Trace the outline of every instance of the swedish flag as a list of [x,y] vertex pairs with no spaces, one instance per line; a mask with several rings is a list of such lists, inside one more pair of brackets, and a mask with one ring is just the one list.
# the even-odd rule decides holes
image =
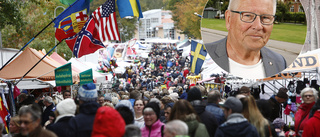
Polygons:
[[135,16],[139,18],[137,19],[143,18],[142,12],[139,0],[117,0],[116,2],[117,4],[119,13],[121,18],[128,16]]
[[198,75],[202,66],[204,61],[207,54],[207,52],[204,45],[192,40],[191,43],[191,72],[196,74],[197,75]]

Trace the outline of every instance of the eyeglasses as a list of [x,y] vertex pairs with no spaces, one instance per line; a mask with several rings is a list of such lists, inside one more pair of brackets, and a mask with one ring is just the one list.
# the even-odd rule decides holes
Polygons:
[[309,97],[310,98],[315,96],[313,95],[303,95],[304,99],[305,98]]
[[157,115],[154,113],[145,113],[143,114],[146,118],[148,116]]
[[260,20],[263,25],[272,25],[274,21],[276,16],[274,15],[266,14],[258,15],[254,13],[250,12],[242,11],[235,11],[231,10],[231,12],[238,13],[240,14],[240,20],[247,23],[251,23],[255,20],[257,16],[260,16]]
[[25,125],[28,125],[34,121],[26,121],[20,120],[19,122],[20,126],[23,122]]

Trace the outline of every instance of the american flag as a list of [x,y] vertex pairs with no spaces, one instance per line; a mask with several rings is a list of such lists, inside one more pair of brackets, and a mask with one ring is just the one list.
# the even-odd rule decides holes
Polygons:
[[102,42],[108,40],[120,40],[120,36],[118,30],[115,12],[115,9],[114,0],[108,0],[108,1],[97,9],[95,11],[85,24],[82,29],[79,33],[71,37],[66,39],[66,42],[69,47],[73,52],[74,56],[78,58],[84,55],[88,54],[93,53],[97,50],[105,47]]
[[118,31],[117,20],[116,22],[115,4],[114,0],[108,0],[102,5],[92,13],[92,15],[95,21],[95,27],[97,30],[99,34],[99,38],[101,41],[112,40],[116,40],[120,41],[120,36]]

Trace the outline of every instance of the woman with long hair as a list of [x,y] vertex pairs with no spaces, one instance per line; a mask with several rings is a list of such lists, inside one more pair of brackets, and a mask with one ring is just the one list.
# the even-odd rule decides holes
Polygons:
[[240,98],[241,101],[243,105],[243,109],[242,113],[247,120],[254,126],[255,126],[260,136],[261,137],[269,137],[274,136],[272,137],[277,137],[277,135],[275,131],[273,126],[271,125],[267,119],[263,117],[256,104],[256,102],[253,96],[251,95],[248,96]]
[[209,133],[208,133],[204,124],[200,123],[200,119],[196,112],[190,103],[186,100],[182,99],[182,100],[177,101],[174,105],[169,116],[169,121],[171,121],[177,119],[184,121],[188,126],[188,133],[190,137],[209,137]]

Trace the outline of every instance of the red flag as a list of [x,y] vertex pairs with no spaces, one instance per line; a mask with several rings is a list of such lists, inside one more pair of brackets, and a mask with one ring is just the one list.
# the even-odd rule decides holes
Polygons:
[[14,86],[14,99],[17,99],[15,98],[21,94],[20,89],[19,90],[17,86]]
[[102,42],[102,41],[109,40],[120,40],[120,36],[118,30],[117,22],[116,20],[115,9],[114,0],[109,0],[104,4],[97,9],[95,11],[79,33],[74,36],[67,39],[66,38],[66,42],[71,50],[72,50],[74,55],[78,58],[84,55],[88,54],[93,53],[100,48],[101,48],[105,47]]
[[8,134],[8,129],[7,125],[5,121],[6,121],[6,118],[9,114],[6,107],[5,107],[1,96],[0,99],[0,115],[4,124],[4,126]]

